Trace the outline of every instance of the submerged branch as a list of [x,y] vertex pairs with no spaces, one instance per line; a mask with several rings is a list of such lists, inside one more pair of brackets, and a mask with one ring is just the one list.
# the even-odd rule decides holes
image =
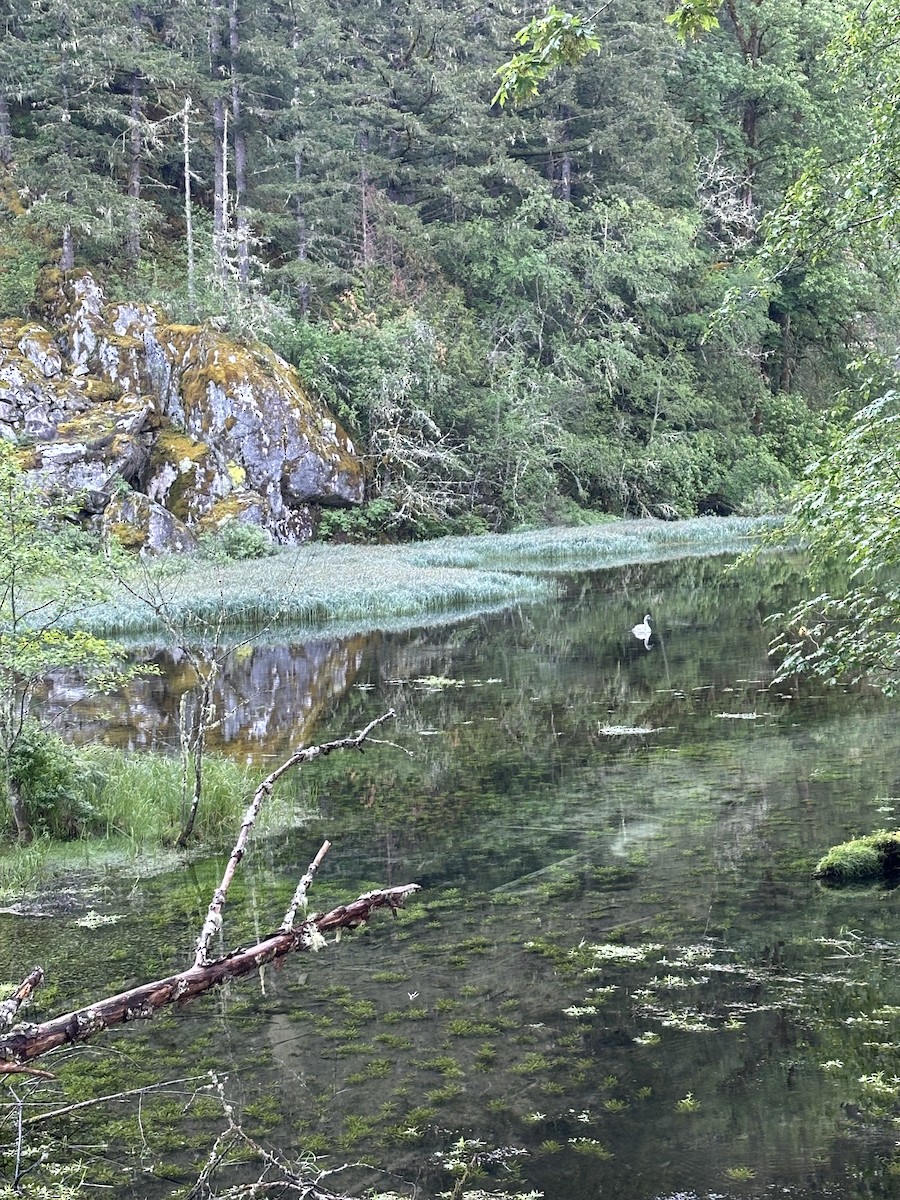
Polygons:
[[251,947],[236,949],[218,959],[136,987],[36,1025],[20,1024],[0,1038],[0,1075],[18,1070],[20,1066],[61,1046],[81,1042],[106,1029],[134,1020],[151,1018],[159,1009],[175,1003],[184,1003],[225,982],[252,973],[265,963],[278,960],[293,952],[309,950],[321,946],[326,933],[358,928],[368,920],[375,909],[388,907],[393,911],[402,906],[408,896],[419,890],[418,885],[410,884],[366,893],[352,902],[311,918],[296,930],[275,932]]

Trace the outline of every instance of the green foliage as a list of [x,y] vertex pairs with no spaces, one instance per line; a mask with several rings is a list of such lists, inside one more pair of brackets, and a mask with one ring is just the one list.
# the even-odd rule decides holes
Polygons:
[[666,19],[667,23],[671,24],[679,37],[684,41],[701,36],[719,27],[718,11],[721,7],[721,0],[684,0]]
[[45,729],[36,721],[30,718],[24,725],[9,755],[8,768],[12,780],[23,800],[28,821],[36,833],[59,839],[78,837],[91,829],[94,813],[90,800],[92,780],[86,761],[54,732]]
[[369,502],[357,508],[323,510],[317,530],[318,540],[361,543],[375,543],[387,540],[396,512],[394,504],[389,499],[381,498]]
[[515,41],[523,48],[497,70],[501,84],[490,102],[503,106],[510,100],[517,103],[536,95],[540,84],[559,66],[574,66],[592,52],[599,50],[600,41],[590,22],[582,19],[551,4],[544,16],[534,18],[515,34]]
[[258,526],[239,521],[228,521],[214,532],[203,533],[199,540],[199,550],[202,557],[218,562],[233,560],[253,560],[271,556],[278,552],[269,534]]
[[832,848],[816,865],[814,875],[831,884],[849,884],[894,878],[900,870],[900,833],[882,830],[862,838],[855,839]]
[[783,627],[772,648],[781,657],[780,679],[801,671],[817,675],[830,683],[858,681],[865,676],[890,695],[900,687],[900,598],[895,575],[900,561],[900,517],[896,500],[900,465],[900,394],[890,392],[853,415],[846,431],[837,433],[831,451],[817,462],[800,488],[780,538],[801,540],[808,552],[810,580],[816,588],[826,587],[787,613],[774,616]]
[[48,496],[26,482],[11,446],[0,438],[0,785],[9,800],[21,840],[29,840],[31,832],[12,759],[21,738],[32,746],[19,761],[20,772],[41,747],[26,730],[36,688],[49,671],[61,669],[79,672],[96,690],[107,690],[135,672],[121,667],[122,654],[115,646],[81,629],[64,627],[66,620],[85,604],[100,597],[109,578],[108,564],[73,522],[76,511],[70,503]]
[[0,319],[7,317],[19,317],[28,310],[34,298],[38,277],[47,260],[46,252],[29,233],[28,225],[23,216],[14,217],[2,212],[2,198],[0,198]]

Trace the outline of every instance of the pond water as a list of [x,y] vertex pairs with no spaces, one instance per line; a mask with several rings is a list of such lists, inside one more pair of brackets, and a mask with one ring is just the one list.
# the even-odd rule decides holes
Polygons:
[[[56,1058],[57,1082],[39,1096],[50,1105],[217,1069],[251,1133],[289,1152],[323,1155],[320,1166],[367,1162],[329,1180],[332,1186],[435,1196],[442,1192],[538,1192],[571,1200],[796,1196],[891,1197],[900,1194],[899,1112],[900,984],[895,891],[827,891],[811,879],[812,865],[834,842],[895,823],[900,797],[897,705],[861,690],[771,688],[764,615],[784,608],[802,587],[795,563],[774,557],[727,576],[722,558],[636,566],[563,579],[562,599],[436,628],[241,650],[224,684],[222,747],[263,764],[300,740],[345,735],[390,706],[398,716],[366,754],[332,755],[294,781],[299,806],[315,817],[254,846],[226,908],[225,940],[235,946],[278,925],[297,879],[326,837],[334,843],[311,898],[322,909],[374,886],[417,881],[423,890],[396,919],[378,915],[369,928],[316,955],[296,958],[142,1027],[133,1026]],[[225,856],[166,875],[98,878],[90,904],[110,925],[0,918],[0,961],[5,978],[19,978],[39,960],[49,971],[35,1020],[185,964]],[[58,1119],[54,1128],[106,1196],[165,1198],[196,1176],[223,1121],[209,1098],[191,1104],[179,1090]],[[104,719],[121,745],[167,744],[184,667],[161,655],[168,674],[144,683]],[[485,1175],[450,1175],[446,1159],[461,1138],[481,1141],[454,1152]],[[649,650],[629,632],[647,611],[654,616]],[[91,734],[98,717],[84,710],[81,735]]]

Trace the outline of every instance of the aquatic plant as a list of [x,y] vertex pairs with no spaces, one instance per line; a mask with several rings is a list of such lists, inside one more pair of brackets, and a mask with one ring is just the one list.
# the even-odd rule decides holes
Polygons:
[[683,1098],[677,1101],[675,1105],[676,1111],[683,1113],[693,1113],[699,1110],[701,1104],[694,1096],[692,1092],[688,1092]]
[[[260,586],[260,566],[253,560],[223,562],[212,566],[207,560],[179,557],[176,570],[165,561],[150,568],[154,593],[165,607],[168,622],[188,627],[219,622],[259,628],[273,625],[318,627],[327,622],[350,622],[357,627],[381,625],[385,619],[483,609],[518,601],[545,598],[555,594],[554,584],[518,573],[413,562],[409,547],[310,545],[284,549],[265,563],[265,586]],[[163,627],[144,603],[122,586],[105,602],[76,613],[79,625],[91,631],[141,636]]]
[[830,884],[849,884],[875,880],[896,876],[900,871],[900,832],[881,830],[833,847],[817,864],[813,875]]

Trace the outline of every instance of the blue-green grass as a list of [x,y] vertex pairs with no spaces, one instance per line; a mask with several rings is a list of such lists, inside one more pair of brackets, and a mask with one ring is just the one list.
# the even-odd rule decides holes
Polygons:
[[182,629],[197,642],[222,622],[256,629],[289,626],[309,628],[338,625],[357,629],[385,627],[414,618],[428,620],[551,598],[557,592],[552,573],[605,567],[689,555],[735,552],[744,549],[772,522],[735,518],[699,518],[688,522],[618,521],[596,525],[474,537],[449,537],[428,542],[385,546],[311,544],[288,548],[267,559],[220,563],[176,555],[145,567],[130,580],[134,593],[155,595],[163,601],[164,620],[123,587],[104,603],[79,612],[73,621],[81,628],[108,636],[137,636],[160,630]]
[[761,534],[781,522],[776,518],[730,518],[709,517],[671,522],[656,520],[626,520],[587,526],[546,529],[480,537],[450,537],[410,547],[410,560],[420,566],[466,567],[472,569],[535,570],[557,572],[602,568],[637,562],[653,561],[687,555],[737,553],[748,549]]

